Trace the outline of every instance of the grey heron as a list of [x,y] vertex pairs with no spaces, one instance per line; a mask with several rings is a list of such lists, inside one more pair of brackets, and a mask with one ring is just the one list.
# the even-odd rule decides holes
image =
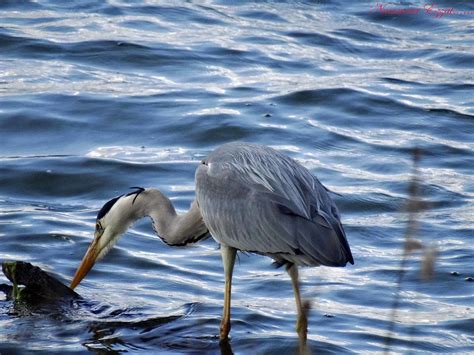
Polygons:
[[307,329],[307,318],[301,300],[298,281],[298,265],[341,267],[354,262],[337,207],[321,182],[299,163],[280,152],[269,147],[250,143],[235,142],[222,145],[210,153],[198,166],[195,174],[196,188],[196,197],[187,213],[177,214],[171,200],[158,190],[151,188],[138,188],[134,192],[117,197],[107,202],[99,212],[97,217],[94,238],[74,276],[70,286],[73,290],[98,260],[103,257],[123,233],[137,220],[146,216],[151,217],[154,230],[167,245],[180,246],[199,241],[210,234],[220,245],[225,277],[224,306],[220,329],[220,339],[227,339],[230,331],[230,311],[232,275],[237,250],[270,256],[281,266],[285,265],[293,286],[298,316],[296,328],[300,338],[306,339]]

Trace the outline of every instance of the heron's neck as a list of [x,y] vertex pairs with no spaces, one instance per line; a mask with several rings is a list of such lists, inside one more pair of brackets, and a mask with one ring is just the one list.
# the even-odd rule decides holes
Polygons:
[[152,218],[154,230],[163,241],[170,245],[183,245],[195,241],[200,237],[207,232],[207,228],[204,224],[201,214],[196,202],[193,202],[189,211],[183,214],[177,214],[171,200],[158,190],[154,189],[147,189],[144,193],[139,196],[136,202],[139,206],[141,217],[148,216]]

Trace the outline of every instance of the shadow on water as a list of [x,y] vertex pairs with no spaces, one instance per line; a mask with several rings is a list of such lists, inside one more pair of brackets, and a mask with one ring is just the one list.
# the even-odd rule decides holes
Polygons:
[[[187,353],[219,353],[227,355],[236,353],[249,353],[258,348],[260,353],[296,353],[300,354],[321,353],[351,353],[347,348],[322,341],[308,340],[307,346],[302,345],[296,335],[275,336],[271,335],[263,337],[253,335],[249,332],[243,336],[232,337],[227,341],[220,341],[217,332],[220,319],[193,315],[201,305],[197,303],[183,305],[183,311],[173,315],[152,317],[135,309],[119,309],[103,303],[81,299],[73,300],[37,301],[0,301],[1,314],[18,319],[20,324],[32,322],[42,327],[42,332],[55,329],[54,336],[67,338],[73,336],[79,336],[83,339],[81,343],[87,350],[99,353],[118,353],[134,351],[158,351],[166,353],[182,352]],[[23,329],[21,324],[16,331],[16,341],[25,341],[25,350],[31,346],[28,342],[29,336],[25,332],[28,328]],[[17,345],[10,347],[7,343],[0,346],[0,350],[7,352],[10,350],[21,351],[22,346]],[[67,327],[61,332],[57,329],[62,325]]]

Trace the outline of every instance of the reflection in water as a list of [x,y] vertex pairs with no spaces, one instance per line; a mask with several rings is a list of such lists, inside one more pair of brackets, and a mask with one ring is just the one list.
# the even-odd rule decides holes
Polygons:
[[[88,332],[92,334],[92,338],[83,344],[90,350],[125,351],[135,349],[137,350],[141,348],[127,342],[126,336],[122,336],[121,334],[127,334],[128,331],[135,332],[144,335],[152,330],[161,328],[161,327],[182,317],[183,316],[170,316],[168,317],[159,317],[134,321],[120,321],[108,320],[94,321],[89,325]],[[116,314],[121,314],[119,310]],[[162,333],[166,333],[165,329]],[[113,319],[115,316],[109,318]]]
[[233,353],[231,345],[231,343],[228,338],[224,340],[221,340],[219,343],[221,354],[222,355],[232,355]]

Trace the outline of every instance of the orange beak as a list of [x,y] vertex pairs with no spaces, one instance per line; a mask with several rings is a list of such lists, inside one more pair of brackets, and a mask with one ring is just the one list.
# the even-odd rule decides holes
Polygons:
[[71,283],[70,288],[73,289],[78,285],[91,269],[94,265],[96,261],[99,254],[98,242],[99,238],[98,239],[97,234],[94,239],[90,245],[79,266],[75,274]]

